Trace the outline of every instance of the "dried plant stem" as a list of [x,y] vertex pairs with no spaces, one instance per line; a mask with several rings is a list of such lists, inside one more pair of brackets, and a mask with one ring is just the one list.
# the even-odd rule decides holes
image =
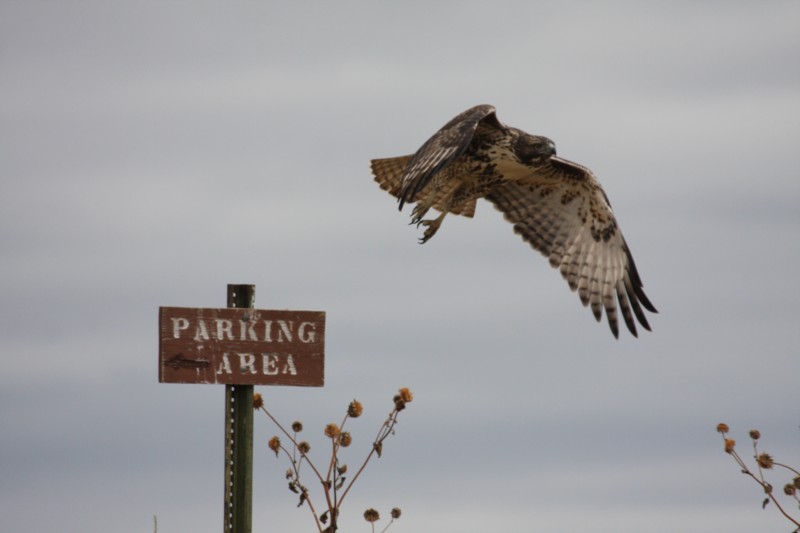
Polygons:
[[393,429],[397,422],[398,409],[394,409],[379,430],[378,435],[373,443],[372,449],[365,459],[353,478],[350,481],[340,499],[340,505],[344,500],[350,489],[358,478],[372,457],[381,446],[383,441],[392,433]]
[[[282,444],[280,437],[274,436],[269,440],[268,447],[278,455],[282,452],[289,460],[291,468],[285,472],[289,489],[299,496],[298,508],[306,502],[314,518],[318,533],[334,533],[338,529],[337,524],[340,509],[346,496],[371,459],[376,454],[381,457],[383,441],[394,433],[399,411],[405,409],[406,404],[413,400],[413,396],[408,388],[401,388],[393,400],[394,408],[380,428],[372,447],[355,475],[346,483],[347,465],[340,462],[339,454],[340,448],[350,446],[353,439],[349,432],[343,431],[350,418],[359,418],[363,411],[363,406],[355,399],[349,405],[347,411],[339,426],[334,423],[327,424],[324,429],[324,435],[331,440],[331,456],[324,476],[308,456],[311,447],[306,441],[298,442],[298,433],[303,430],[302,422],[296,421],[292,424],[293,435],[265,408],[261,394],[254,394],[254,408],[263,411],[292,445],[292,451]],[[301,482],[300,473],[303,461],[307,462],[323,489],[327,510],[318,515],[310,496],[309,489]],[[369,523],[379,520],[379,513],[373,509],[368,509],[364,516]],[[401,513],[399,507],[391,510],[392,520],[380,532],[384,533]],[[371,531],[375,533],[375,526],[373,522]]]
[[[272,420],[290,441],[291,441],[295,448],[297,448],[298,444],[294,437],[288,433],[278,421],[263,407],[259,408],[266,413],[268,417]],[[307,462],[314,472],[320,481],[320,482],[324,482],[324,479],[316,468],[311,461],[306,458],[306,462]],[[301,459],[305,458],[304,454]]]
[[[299,465],[304,459],[324,487],[326,499],[329,509],[333,509],[328,489],[321,475],[313,463],[303,454],[299,462],[294,460],[292,456],[286,449],[281,447],[287,455],[291,463],[296,479],[299,479]],[[294,449],[300,448],[295,437],[288,433],[278,420],[274,418],[264,406],[259,407],[292,443]],[[321,533],[323,529],[314,507],[306,490],[301,488],[305,495],[305,501],[308,505],[318,528]]]
[[[338,509],[340,504],[337,500],[337,495],[338,491],[336,487],[336,479],[338,470],[334,469],[334,466],[337,462],[337,454],[339,446],[338,443],[338,438],[332,438],[332,455],[328,473],[327,482],[325,486],[326,494],[333,486],[333,505],[332,509]],[[332,524],[335,524],[335,517],[332,516]],[[333,478],[331,481],[331,474],[333,471]]]
[[[764,480],[761,466],[759,464],[759,476],[756,476],[747,466],[735,450],[732,450],[730,453],[734,458],[741,468],[743,473],[749,476],[761,486],[767,496],[774,504],[780,512],[785,517],[791,522],[800,528],[800,522],[786,512],[774,495],[772,486]],[[757,446],[754,443],[755,456],[758,457]],[[790,468],[788,469],[794,471],[794,469]]]
[[750,475],[759,482],[769,498],[784,516],[793,523],[799,527],[800,527],[800,523],[785,511],[773,493],[773,487],[765,480],[762,467],[760,461],[758,460],[759,456],[756,442],[754,439],[753,444],[754,456],[758,470],[759,475],[757,480],[754,475],[750,474]]
[[776,466],[779,466],[790,471],[794,473],[795,475],[800,476],[800,471],[797,470],[787,465],[780,463],[776,462],[772,463]]
[[[338,443],[337,438],[332,438],[333,446],[333,451],[326,478],[327,480],[331,480],[330,479],[337,461]],[[345,424],[349,416],[346,413],[342,422],[339,427],[340,433],[344,430]],[[335,479],[335,473],[334,476]]]
[[[319,520],[314,506],[306,489],[301,485],[300,489],[305,496],[303,501],[308,504],[310,510],[315,520],[318,529],[320,533],[322,532],[322,526]],[[287,456],[290,460],[295,476],[295,479],[299,479],[299,463],[292,460],[292,455],[282,445],[280,448]],[[304,456],[301,456],[301,463]],[[296,448],[295,444],[294,448]]]

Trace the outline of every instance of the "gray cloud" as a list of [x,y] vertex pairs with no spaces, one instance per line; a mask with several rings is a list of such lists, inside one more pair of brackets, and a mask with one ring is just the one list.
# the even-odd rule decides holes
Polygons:
[[[792,463],[797,434],[796,271],[800,261],[796,140],[800,132],[797,6],[791,2],[704,4],[497,2],[371,4],[277,3],[43,4],[6,2],[0,8],[0,237],[0,346],[5,370],[0,377],[0,465],[0,529],[11,531],[150,530],[156,513],[160,531],[214,531],[221,525],[222,388],[157,384],[156,316],[159,305],[222,307],[226,283],[256,283],[259,307],[325,310],[328,314],[326,385],[323,389],[272,388],[261,391],[282,420],[303,419],[313,443],[354,396],[366,404],[368,413],[352,431],[365,451],[396,387],[409,385],[417,395],[381,460],[370,466],[346,511],[346,529],[364,527],[359,514],[367,506],[405,509],[397,529],[451,531],[753,531],[786,527],[774,510],[760,511],[760,496],[723,452],[714,424],[727,420],[743,445],[747,430],[758,425],[769,450]],[[449,218],[433,242],[417,246],[418,231],[369,177],[368,159],[412,152],[455,113],[477,103],[494,103],[503,122],[556,139],[560,154],[593,168],[607,190],[654,304],[653,332],[615,341],[539,255],[527,248],[488,203],[480,204],[475,220]],[[311,524],[283,485],[283,469],[263,445],[274,429],[257,417],[255,529],[297,530]]]

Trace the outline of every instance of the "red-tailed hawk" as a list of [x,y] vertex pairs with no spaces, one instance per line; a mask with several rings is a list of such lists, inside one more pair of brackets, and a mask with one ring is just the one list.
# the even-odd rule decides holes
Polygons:
[[[635,317],[645,329],[651,330],[642,308],[657,312],[647,297],[629,249],[619,229],[608,199],[593,173],[585,167],[556,156],[555,145],[549,138],[532,135],[505,125],[498,120],[493,105],[480,105],[464,111],[435,133],[415,154],[371,161],[372,172],[380,187],[398,198],[400,210],[407,203],[416,203],[412,213],[412,223],[426,226],[421,243],[428,241],[437,231],[448,212],[472,218],[478,197],[488,199],[514,226],[514,231],[558,268],[572,290],[577,292],[584,306],[589,306],[599,322],[604,308],[612,332],[616,338],[619,334],[617,304],[629,331],[637,337]],[[434,219],[422,220],[431,207],[442,213]]]

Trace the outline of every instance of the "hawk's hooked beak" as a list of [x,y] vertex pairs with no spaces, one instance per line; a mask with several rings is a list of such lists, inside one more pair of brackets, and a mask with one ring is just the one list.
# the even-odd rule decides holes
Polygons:
[[533,150],[538,158],[548,158],[556,155],[556,148],[555,144],[552,140],[545,138],[540,138],[541,140],[533,145]]

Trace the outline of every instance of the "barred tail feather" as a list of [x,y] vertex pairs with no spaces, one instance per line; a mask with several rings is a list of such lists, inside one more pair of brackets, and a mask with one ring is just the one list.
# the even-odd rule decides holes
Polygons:
[[402,178],[406,167],[412,156],[411,154],[404,156],[372,160],[370,163],[371,170],[375,180],[381,188],[396,197],[399,197],[403,182]]

